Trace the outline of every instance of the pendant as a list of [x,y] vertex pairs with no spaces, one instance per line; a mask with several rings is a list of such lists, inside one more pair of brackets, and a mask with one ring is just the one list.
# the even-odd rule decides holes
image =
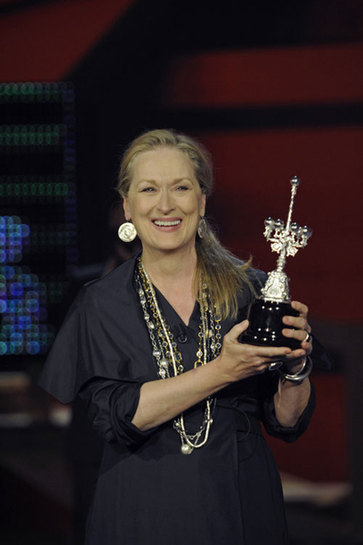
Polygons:
[[169,366],[169,360],[165,358],[162,358],[160,361],[160,365],[163,369],[167,369]]
[[188,455],[192,453],[193,449],[189,444],[185,443],[181,446],[181,453],[185,455]]

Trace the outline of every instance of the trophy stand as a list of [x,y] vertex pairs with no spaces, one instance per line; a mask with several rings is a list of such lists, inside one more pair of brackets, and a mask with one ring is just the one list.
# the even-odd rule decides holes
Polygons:
[[301,343],[295,339],[286,338],[282,333],[282,329],[290,327],[282,323],[282,317],[286,315],[298,316],[298,313],[291,306],[288,282],[289,280],[284,271],[287,256],[294,256],[300,248],[305,247],[312,232],[307,226],[301,227],[295,223],[291,223],[294,200],[300,180],[295,176],[290,180],[291,186],[291,197],[286,226],[281,219],[274,220],[270,217],[265,220],[265,227],[264,236],[271,244],[271,249],[279,254],[276,269],[268,273],[268,278],[259,298],[250,306],[248,318],[250,323],[248,328],[239,338],[239,342],[250,344],[272,346],[285,346],[295,349],[300,347]]

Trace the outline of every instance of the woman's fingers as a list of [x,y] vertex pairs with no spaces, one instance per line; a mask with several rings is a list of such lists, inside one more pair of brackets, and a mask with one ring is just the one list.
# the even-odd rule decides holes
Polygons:
[[305,304],[298,301],[293,301],[291,305],[293,309],[299,312],[299,317],[287,316],[287,315],[283,317],[283,323],[291,327],[289,328],[284,328],[282,331],[283,335],[289,338],[294,338],[300,342],[302,348],[308,355],[312,350],[311,327],[307,320],[308,320],[308,308]]
[[308,307],[304,303],[297,301],[292,301],[291,304],[292,308],[297,311],[298,311],[300,316],[302,316],[306,318],[308,314]]
[[246,331],[249,325],[249,321],[246,319],[232,327],[230,331],[225,335],[225,338],[230,339],[238,340],[238,337],[245,331]]
[[284,315],[282,319],[283,323],[296,329],[306,329],[307,325],[307,321],[306,318],[302,317],[296,317],[288,315]]
[[307,352],[304,348],[299,348],[289,352],[291,353],[286,356],[286,362],[291,362],[295,360],[299,360],[305,356],[306,356]]
[[290,348],[286,347],[259,346],[255,345],[246,345],[249,346],[252,353],[259,358],[263,358],[267,362],[273,359],[285,357],[291,353],[292,351]]
[[305,340],[309,340],[307,338],[308,334],[307,330],[304,328],[293,328],[295,329],[287,328],[283,328],[282,331],[283,335],[288,338],[292,338],[297,340],[301,342],[304,342]]
[[307,306],[302,303],[294,302],[294,307],[299,313],[299,317],[285,316],[283,320],[287,327],[283,329],[284,335],[289,338],[294,338],[301,342],[301,348],[293,350],[286,346],[261,346],[243,343],[238,341],[242,333],[247,330],[249,324],[249,320],[244,320],[233,327],[224,337],[222,351],[219,359],[223,366],[224,371],[235,380],[239,380],[255,374],[263,373],[272,362],[283,360],[290,362],[299,361],[311,351],[311,344],[309,340],[307,343],[307,332],[311,329],[307,321]]
[[243,353],[245,357],[251,360],[255,358],[262,359],[267,362],[277,357],[284,357],[291,352],[291,349],[285,346],[276,347],[270,346],[261,346],[239,342],[238,339],[242,332],[246,330],[249,324],[248,320],[244,320],[243,322],[234,326],[224,338],[226,344],[231,342],[234,344],[237,340],[237,345],[235,348],[239,353]]

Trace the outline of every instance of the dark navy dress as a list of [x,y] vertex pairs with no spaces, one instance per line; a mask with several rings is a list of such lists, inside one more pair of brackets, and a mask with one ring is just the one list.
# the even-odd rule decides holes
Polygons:
[[[185,456],[180,451],[180,437],[169,422],[143,433],[131,423],[138,404],[140,387],[144,382],[158,379],[152,356],[151,346],[134,283],[135,259],[131,259],[102,279],[84,287],[71,308],[51,350],[40,380],[41,386],[62,402],[69,402],[78,394],[86,403],[90,420],[105,442],[104,452],[92,507],[89,515],[86,536],[86,545],[246,545],[282,545],[288,542],[279,472],[261,430],[261,421],[268,433],[288,441],[294,441],[308,426],[315,405],[313,388],[308,405],[296,426],[292,428],[282,427],[275,418],[272,398],[277,388],[277,377],[270,373],[247,378],[217,393],[210,436],[206,445]],[[159,303],[181,351],[185,370],[193,367],[198,345],[199,307],[197,303],[187,327],[162,295],[158,293]],[[185,418],[188,433],[199,429],[204,405],[200,404],[187,411]],[[246,317],[251,295],[248,288],[239,301],[239,321]],[[222,336],[237,322],[226,319],[222,324]],[[263,280],[263,273],[252,271],[253,281]]]

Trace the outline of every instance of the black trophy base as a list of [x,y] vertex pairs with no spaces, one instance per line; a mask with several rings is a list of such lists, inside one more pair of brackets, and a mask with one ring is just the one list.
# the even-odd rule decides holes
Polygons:
[[272,302],[259,299],[252,304],[249,310],[249,326],[247,330],[241,334],[238,340],[242,343],[252,344],[262,346],[284,346],[294,349],[302,347],[300,341],[286,337],[282,333],[282,329],[292,327],[283,324],[282,317],[286,315],[297,316],[300,314],[293,309],[289,303],[284,303]]

